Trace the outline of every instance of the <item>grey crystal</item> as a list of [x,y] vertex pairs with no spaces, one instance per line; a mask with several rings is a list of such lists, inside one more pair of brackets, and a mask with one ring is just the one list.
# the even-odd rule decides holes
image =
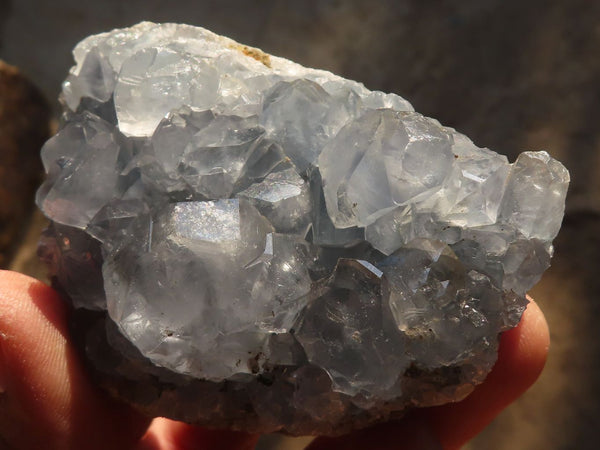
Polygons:
[[262,432],[284,431],[293,434],[338,434],[402,415],[407,408],[461,400],[487,376],[496,359],[500,333],[517,325],[527,303],[525,295],[548,267],[562,219],[569,176],[567,170],[545,152],[525,152],[511,165],[505,157],[473,144],[466,136],[418,113],[398,95],[370,91],[359,83],[272,56],[195,26],[147,23],[86,38],[73,50],[76,62],[63,86],[64,117],[59,131],[43,148],[42,157],[48,177],[36,196],[38,205],[53,222],[42,238],[39,250],[56,284],[75,306],[75,332],[100,385],[144,412],[204,425]]

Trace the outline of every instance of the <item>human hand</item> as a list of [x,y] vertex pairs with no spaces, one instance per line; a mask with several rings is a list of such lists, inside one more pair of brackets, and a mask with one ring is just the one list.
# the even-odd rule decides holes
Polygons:
[[[14,272],[0,271],[0,447],[23,449],[134,449],[139,450],[220,449],[234,450],[253,449],[259,436],[244,433],[208,430],[165,419],[147,419],[127,406],[111,399],[91,383],[74,348],[68,340],[67,309],[56,293],[43,283]],[[542,313],[535,303],[531,302],[517,328],[505,333],[502,337],[498,362],[486,380],[465,401],[434,408],[416,410],[402,421],[383,424],[339,438],[317,438],[309,445],[309,450],[362,449],[401,449],[458,448],[484,428],[499,412],[523,393],[537,378],[545,363],[549,342],[548,328]]]

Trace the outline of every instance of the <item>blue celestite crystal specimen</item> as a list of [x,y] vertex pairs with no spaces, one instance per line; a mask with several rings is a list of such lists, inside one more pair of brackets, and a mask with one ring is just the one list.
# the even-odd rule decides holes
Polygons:
[[334,434],[398,416],[407,406],[429,406],[461,399],[486,377],[496,359],[499,334],[517,324],[526,305],[525,294],[547,269],[562,218],[569,173],[545,152],[525,152],[511,165],[504,156],[474,145],[467,137],[418,113],[400,96],[369,91],[361,84],[268,55],[202,29],[184,25],[143,23],[87,38],[74,49],[76,63],[63,86],[64,119],[59,131],[41,152],[48,178],[38,192],[37,203],[53,223],[42,239],[40,254],[48,263],[56,285],[73,303],[81,341],[101,385],[146,412],[202,424],[265,432],[281,430],[294,434]]

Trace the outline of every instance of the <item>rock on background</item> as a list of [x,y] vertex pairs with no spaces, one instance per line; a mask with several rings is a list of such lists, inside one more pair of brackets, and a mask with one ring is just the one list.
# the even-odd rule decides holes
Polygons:
[[[369,88],[398,93],[413,103],[415,109],[467,134],[480,146],[486,146],[514,158],[520,151],[546,149],[569,168],[572,179],[563,229],[555,243],[556,255],[553,265],[532,293],[547,314],[551,329],[552,345],[548,365],[539,382],[471,444],[471,448],[517,449],[595,449],[600,439],[600,317],[600,255],[600,159],[600,3],[587,0],[475,0],[447,1],[289,0],[206,0],[202,1],[110,0],[92,3],[75,0],[0,0],[0,58],[18,67],[38,85],[58,113],[56,100],[61,82],[72,63],[70,51],[77,42],[87,35],[145,20],[183,22],[201,26],[310,67],[323,68],[363,82]],[[20,251],[2,264],[40,276],[33,255],[41,220],[36,217]],[[283,443],[265,439],[262,448],[301,448],[303,440]],[[27,223],[25,217],[1,218],[0,229]],[[24,200],[13,197],[13,206],[18,209]]]

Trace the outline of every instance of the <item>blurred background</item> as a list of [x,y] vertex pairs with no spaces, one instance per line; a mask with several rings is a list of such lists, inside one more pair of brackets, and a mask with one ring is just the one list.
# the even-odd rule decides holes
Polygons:
[[[79,0],[0,0],[0,59],[21,71],[0,63],[0,265],[41,277],[45,276],[35,257],[36,240],[45,221],[33,210],[32,193],[40,178],[39,147],[48,134],[48,121],[58,118],[60,85],[72,63],[71,48],[85,36],[145,20],[200,25],[267,52],[364,82],[368,88],[397,93],[410,101],[418,111],[470,136],[476,144],[504,153],[512,160],[523,150],[546,150],[568,167],[572,179],[562,231],[555,242],[556,254],[551,268],[531,293],[547,314],[553,340],[547,367],[538,382],[526,395],[499,416],[468,448],[477,449],[600,449],[600,91],[600,2],[587,0],[429,0],[304,0],[214,0],[178,1],[144,0],[83,2]],[[302,449],[307,439],[287,440],[273,435],[262,440],[261,449]]]

